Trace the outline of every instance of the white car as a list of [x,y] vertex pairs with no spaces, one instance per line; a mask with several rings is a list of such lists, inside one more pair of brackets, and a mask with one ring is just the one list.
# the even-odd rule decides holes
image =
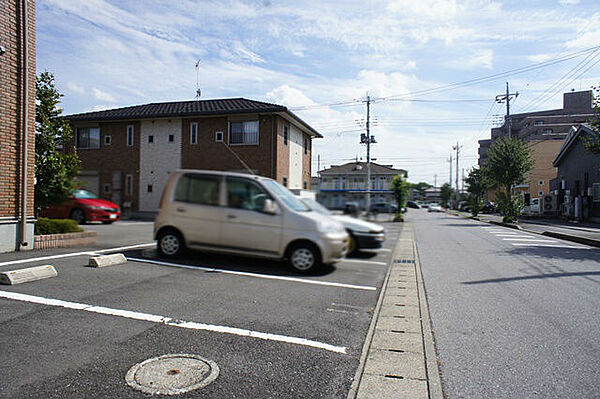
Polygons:
[[310,198],[301,198],[302,201],[314,211],[333,218],[341,223],[347,231],[350,237],[349,241],[348,250],[349,254],[354,253],[362,249],[375,249],[380,248],[385,240],[385,229],[380,225],[345,215],[334,215],[325,207],[316,201]]
[[157,241],[157,250],[162,257],[175,257],[180,255],[184,248],[287,260],[290,266],[298,272],[305,273],[315,270],[323,263],[334,263],[346,255],[349,236],[342,224],[331,218],[326,218],[310,209],[288,190],[277,182],[269,178],[245,174],[204,170],[179,170],[172,174],[163,192],[160,204],[160,210],[154,222],[154,236]]
[[438,204],[430,204],[428,208],[428,212],[444,212],[443,208]]

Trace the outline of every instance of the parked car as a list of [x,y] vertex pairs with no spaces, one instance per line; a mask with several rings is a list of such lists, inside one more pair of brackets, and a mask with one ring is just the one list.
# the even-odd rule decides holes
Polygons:
[[375,213],[397,213],[398,209],[397,205],[391,203],[383,202],[377,202],[370,205],[370,212]]
[[318,213],[332,217],[341,223],[349,234],[348,254],[356,253],[362,249],[375,249],[380,248],[385,240],[385,233],[384,228],[380,225],[362,220],[354,217],[339,215],[334,215],[325,207],[313,199],[307,198],[301,198],[301,201],[313,210]]
[[360,210],[359,205],[357,202],[346,202],[343,209],[343,213],[346,214],[354,215],[358,215]]
[[492,213],[496,212],[496,205],[492,202],[486,202],[483,206],[481,210],[481,213]]
[[162,194],[159,212],[154,223],[154,237],[157,241],[157,249],[161,256],[170,258],[179,256],[185,248],[215,252],[286,260],[293,269],[302,273],[314,271],[324,263],[333,263],[341,259],[346,254],[349,236],[342,224],[335,220],[313,211],[287,189],[274,180],[269,178],[244,174],[203,170],[180,170],[172,173]]
[[407,202],[406,206],[409,208],[418,209],[422,208],[416,202],[412,201],[407,201]]
[[428,212],[444,212],[444,211],[441,205],[437,204],[430,204],[428,208]]
[[70,218],[76,221],[80,224],[84,224],[87,222],[92,222],[99,221],[105,224],[109,224],[119,220],[121,216],[121,211],[118,205],[110,201],[100,198],[95,194],[89,191],[82,189],[75,189],[73,193],[72,197],[60,204],[54,204],[44,209],[40,212],[40,216],[45,217],[63,219]]

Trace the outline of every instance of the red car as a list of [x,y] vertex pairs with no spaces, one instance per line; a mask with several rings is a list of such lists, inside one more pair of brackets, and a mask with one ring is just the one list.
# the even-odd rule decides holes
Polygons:
[[120,220],[121,215],[121,211],[118,205],[110,201],[98,198],[98,196],[86,190],[80,189],[75,189],[72,197],[60,205],[52,205],[41,211],[41,216],[51,218],[72,218],[80,224],[88,222],[97,221],[107,224]]

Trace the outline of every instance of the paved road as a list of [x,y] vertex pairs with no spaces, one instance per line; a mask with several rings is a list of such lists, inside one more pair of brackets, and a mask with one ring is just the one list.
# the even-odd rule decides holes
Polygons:
[[446,398],[584,398],[600,397],[600,340],[600,250],[568,242],[468,220],[444,214],[432,214],[425,211],[411,211],[407,217],[415,224],[417,244],[423,272]]
[[[4,340],[0,373],[0,397],[78,398],[87,397],[134,398],[146,397],[125,385],[124,376],[128,369],[136,363],[155,356],[170,353],[193,353],[215,361],[222,371],[212,385],[181,397],[295,398],[345,398],[357,368],[362,347],[400,226],[388,224],[389,238],[384,249],[344,261],[318,275],[299,277],[277,262],[193,253],[170,264],[159,264],[153,247],[125,251],[130,261],[125,265],[96,269],[84,267],[88,256],[70,256],[13,265],[1,264],[10,260],[42,255],[65,254],[66,250],[45,251],[26,254],[4,254],[0,259],[0,271],[48,263],[56,266],[59,277],[0,289],[0,335]],[[92,248],[79,248],[70,252],[148,242],[152,224],[95,226],[101,233],[98,245]],[[156,315],[175,319],[171,324],[150,321]],[[138,312],[133,319],[119,316],[120,309]],[[247,336],[254,332],[273,334],[263,339]],[[237,333],[223,333],[222,326],[240,329]],[[68,303],[50,303],[46,298],[63,300]],[[31,297],[15,297],[16,292]],[[310,341],[298,343],[298,337]]]

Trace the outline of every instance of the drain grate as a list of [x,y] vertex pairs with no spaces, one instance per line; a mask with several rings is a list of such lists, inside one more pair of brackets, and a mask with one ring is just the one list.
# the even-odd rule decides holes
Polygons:
[[414,259],[396,259],[392,262],[394,263],[399,264],[413,264],[415,263]]

